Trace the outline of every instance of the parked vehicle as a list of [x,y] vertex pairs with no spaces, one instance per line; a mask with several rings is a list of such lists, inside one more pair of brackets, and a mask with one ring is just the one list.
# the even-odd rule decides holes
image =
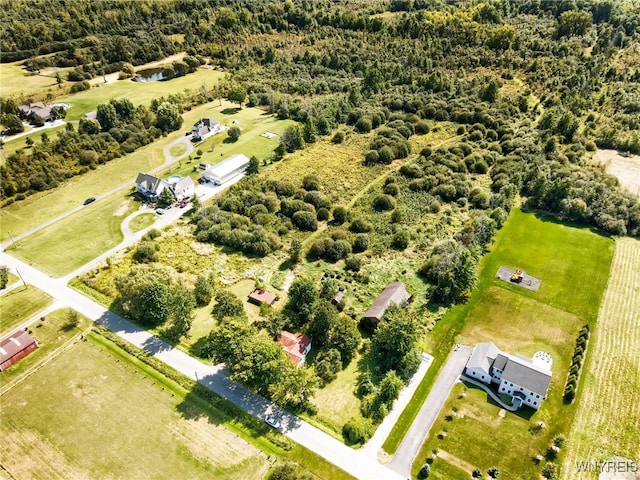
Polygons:
[[159,215],[163,215],[165,212],[166,211],[162,208],[157,208],[155,211],[155,213]]
[[94,202],[97,199],[94,197],[90,197],[86,199],[85,199],[83,203],[83,205],[88,205]]

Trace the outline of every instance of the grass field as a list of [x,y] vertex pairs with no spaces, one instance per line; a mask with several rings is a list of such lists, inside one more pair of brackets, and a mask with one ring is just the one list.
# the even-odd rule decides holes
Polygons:
[[70,309],[65,308],[48,313],[45,321],[38,321],[29,328],[29,334],[37,340],[39,347],[26,357],[2,372],[0,376],[0,396],[7,389],[11,388],[15,382],[23,380],[27,374],[45,362],[50,360],[59,352],[59,348],[63,346],[70,346],[69,341],[78,340],[77,336],[93,323],[79,314],[76,323],[72,322],[69,316]]
[[137,216],[132,219],[129,224],[129,227],[132,232],[137,232],[142,230],[146,228],[154,223],[157,217],[154,213],[146,213]]
[[123,239],[120,227],[122,220],[129,214],[133,212],[136,206],[129,196],[115,195],[105,200],[98,202],[71,215],[45,229],[39,231],[18,242],[18,249],[11,247],[6,251],[25,261],[54,276],[61,276],[78,268],[102,253],[117,245]]
[[[170,478],[214,478],[218,479],[261,478],[268,468],[266,455],[222,426],[212,422],[194,404],[182,405],[181,409],[193,409],[187,419],[177,410],[183,399],[171,394],[137,369],[107,352],[100,346],[89,341],[77,343],[2,397],[4,420],[0,426],[3,438],[8,442],[0,455],[2,466],[16,478]],[[45,409],[39,408],[44,402],[49,406]],[[81,359],[82,369],[76,368]]]
[[[507,478],[534,478],[541,469],[529,459],[546,449],[554,435],[568,433],[575,411],[575,405],[564,406],[561,396],[576,334],[581,324],[595,322],[613,251],[613,240],[586,229],[564,225],[535,214],[514,210],[502,230],[498,233],[491,252],[482,260],[478,286],[466,304],[457,306],[444,316],[427,338],[427,351],[435,354],[440,364],[455,342],[471,344],[491,340],[504,350],[529,356],[538,350],[548,351],[553,357],[553,377],[548,396],[540,410],[530,417],[507,413],[508,420],[494,434],[486,435],[482,424],[454,419],[448,427],[449,433],[444,441],[435,437],[454,400],[453,395],[414,463],[416,473],[433,447],[445,450],[454,464],[475,466],[486,469],[496,464]],[[519,267],[543,280],[538,294],[494,278],[499,265]],[[497,417],[500,409],[487,400],[487,394],[480,391],[464,400],[465,408],[483,410],[485,416]],[[408,410],[383,447],[394,452],[402,438],[398,428],[411,424]],[[456,478],[449,470],[457,467],[441,458],[434,463],[433,476],[439,464],[448,463],[435,478]],[[509,448],[497,450],[491,448],[482,438],[513,438],[503,444]],[[530,433],[530,427],[541,419],[548,426],[535,436]],[[471,443],[482,446],[475,455],[474,450],[462,446]],[[490,450],[501,457],[495,459],[486,453]],[[433,377],[428,377],[425,382],[433,382]],[[458,438],[467,439],[460,444]],[[587,283],[590,288],[580,288]]]
[[44,308],[52,302],[52,298],[50,296],[31,285],[18,287],[7,293],[0,296],[0,336],[8,333],[23,321],[27,320],[33,315]]
[[35,144],[41,143],[41,135],[45,132],[52,142],[57,137],[57,133],[65,128],[65,125],[60,125],[55,127],[38,130],[10,141],[6,141],[2,148],[4,154],[1,158],[1,162],[4,163],[4,155],[9,156],[14,153],[19,149],[25,149],[25,152],[29,152],[26,142],[27,138],[31,138]]
[[596,326],[592,330],[588,360],[583,369],[581,385],[582,392],[578,402],[576,417],[568,439],[567,452],[563,461],[562,478],[567,480],[595,478],[595,474],[579,473],[576,468],[576,462],[604,461],[615,455],[640,462],[640,404],[637,399],[640,388],[640,240],[620,237],[617,241],[608,284],[601,306]]
[[95,110],[98,104],[105,103],[114,98],[127,98],[137,105],[149,105],[152,99],[182,92],[187,89],[194,90],[200,89],[205,84],[209,89],[217,84],[225,74],[221,72],[200,67],[196,72],[167,81],[145,83],[128,80],[121,80],[106,84],[98,84],[89,90],[57,98],[56,101],[69,104],[66,117],[67,120],[77,120],[84,114]]
[[59,70],[63,79],[66,78],[66,72],[72,68],[65,68],[57,69],[51,68],[43,69],[40,74],[31,73],[24,69],[21,65],[23,61],[8,63],[0,63],[0,77],[2,81],[0,84],[0,96],[3,97],[41,93],[46,89],[57,88],[57,81],[55,75],[55,70]]

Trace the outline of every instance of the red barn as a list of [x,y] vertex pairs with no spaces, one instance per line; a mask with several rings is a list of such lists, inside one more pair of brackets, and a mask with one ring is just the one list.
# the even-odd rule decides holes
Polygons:
[[38,347],[37,341],[26,332],[21,330],[19,330],[0,342],[0,371],[3,371],[29,354]]

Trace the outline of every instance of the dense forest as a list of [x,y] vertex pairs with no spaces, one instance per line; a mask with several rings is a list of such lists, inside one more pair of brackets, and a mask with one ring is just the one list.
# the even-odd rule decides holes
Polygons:
[[[410,156],[405,138],[428,127],[419,120],[454,121],[469,131],[469,147],[487,147],[491,154],[479,159],[476,152],[448,152],[429,160],[441,169],[444,158],[457,173],[490,169],[494,196],[511,185],[533,207],[553,212],[567,219],[588,222],[613,233],[637,235],[640,230],[640,210],[635,198],[613,187],[617,181],[586,161],[586,155],[597,147],[640,152],[640,55],[640,6],[633,2],[615,2],[608,0],[544,2],[435,2],[396,0],[389,2],[153,2],[70,2],[63,11],[55,2],[13,2],[0,12],[4,27],[1,39],[2,61],[23,60],[29,69],[45,65],[85,67],[90,72],[118,71],[127,63],[138,64],[184,50],[194,57],[205,58],[232,74],[224,94],[235,85],[247,89],[249,105],[260,105],[282,117],[301,121],[307,142],[343,123],[362,133],[377,130],[369,152],[362,152],[365,162],[386,162]],[[57,165],[49,173],[38,171],[15,178],[2,172],[9,181],[3,199],[56,185],[70,171]],[[102,127],[103,140],[120,144],[121,153],[148,141],[128,133],[112,135]],[[451,195],[450,188],[423,179],[421,188],[435,195]],[[42,145],[31,155],[21,152],[14,162],[29,165],[42,150]],[[113,155],[112,147],[98,148],[96,162]],[[58,142],[65,142],[79,134],[70,132]],[[301,146],[286,144],[284,150],[291,151]],[[70,150],[76,157],[81,153],[77,146]],[[81,171],[77,162],[72,173]]]

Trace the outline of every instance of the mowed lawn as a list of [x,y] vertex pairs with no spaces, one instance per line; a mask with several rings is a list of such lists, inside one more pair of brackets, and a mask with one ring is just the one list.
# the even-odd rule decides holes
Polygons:
[[640,240],[620,237],[616,242],[616,250],[611,268],[609,281],[589,346],[591,352],[585,365],[576,417],[568,439],[567,452],[563,463],[562,478],[568,480],[593,478],[592,474],[576,471],[576,461],[605,461],[614,456],[640,461],[640,403],[637,398],[640,393]]
[[[219,424],[210,421],[207,415],[194,403],[185,404],[184,399],[166,390],[130,364],[104,351],[103,347],[90,341],[77,343],[31,375],[28,380],[17,385],[2,397],[3,419],[0,425],[4,445],[0,452],[0,462],[13,478],[172,478],[261,479],[269,466],[266,455]],[[188,418],[183,417],[179,410],[189,412]]]
[[[458,399],[453,392],[413,465],[415,475],[434,447],[447,453],[434,461],[432,478],[462,478],[470,466],[484,470],[496,465],[506,479],[536,479],[542,468],[530,460],[538,454],[543,455],[555,435],[568,435],[577,405],[564,405],[562,393],[578,330],[584,324],[594,325],[600,303],[606,284],[614,246],[613,240],[586,229],[565,225],[536,214],[515,210],[497,236],[492,252],[484,258],[478,286],[466,305],[454,309],[441,320],[428,342],[432,346],[456,342],[474,345],[478,342],[491,341],[509,353],[530,356],[538,350],[548,351],[553,358],[552,371],[553,375],[547,398],[538,411],[527,409],[517,413],[503,412],[483,391],[470,388],[465,399]],[[495,274],[500,265],[522,268],[543,281],[537,293],[495,278]],[[446,419],[454,406],[462,411],[464,418]],[[460,327],[460,333],[453,337],[446,335],[447,323],[453,331]],[[540,420],[547,426],[534,434],[533,427]],[[436,437],[446,427],[448,431],[444,440]],[[497,438],[503,448],[495,449]]]
[[69,104],[66,117],[67,120],[78,120],[86,113],[95,110],[98,104],[105,103],[117,98],[127,98],[137,105],[149,105],[154,98],[165,97],[171,94],[181,93],[188,89],[193,90],[201,89],[204,84],[210,89],[218,83],[225,74],[221,72],[205,68],[200,68],[196,72],[166,81],[151,82],[147,83],[130,80],[119,80],[113,83],[103,84],[99,83],[88,90],[57,98],[55,101]]
[[115,195],[104,200],[96,202],[40,231],[19,241],[17,249],[10,247],[7,251],[13,255],[56,277],[62,276],[80,267],[102,253],[117,245],[123,238],[120,226],[125,217],[134,211],[137,206],[130,196]]
[[30,284],[25,287],[20,286],[0,296],[0,336],[4,336],[5,333],[8,333],[22,322],[29,319],[33,315],[46,307],[52,302],[52,298],[48,295]]

